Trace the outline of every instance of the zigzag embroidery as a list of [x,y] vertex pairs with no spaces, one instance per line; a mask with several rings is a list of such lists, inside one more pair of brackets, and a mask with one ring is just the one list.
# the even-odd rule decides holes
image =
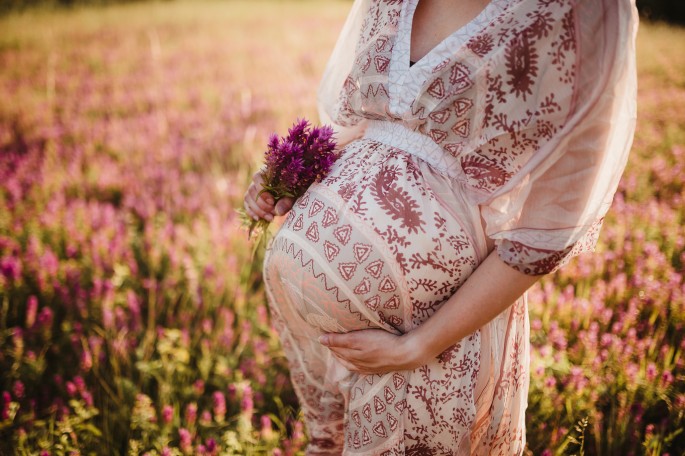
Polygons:
[[[303,269],[311,266],[311,271],[314,278],[317,279],[323,278],[323,283],[326,291],[334,293],[336,299],[340,304],[344,304],[349,312],[357,317],[359,321],[367,324],[367,326],[372,327],[371,321],[364,317],[361,312],[353,310],[350,299],[342,299],[341,301],[339,288],[335,285],[329,286],[326,274],[322,272],[316,273],[314,266],[314,262],[311,258],[305,262],[303,258],[303,250],[301,249],[295,251],[295,242],[288,242],[284,238],[279,238],[274,241],[274,248],[279,247],[283,252],[292,256],[294,260],[298,259]],[[277,244],[284,244],[280,246]]]
[[369,84],[368,88],[366,92],[367,93],[362,93],[363,98],[376,98],[381,91],[386,96],[384,97],[389,98],[388,92],[385,88],[384,84],[380,83],[379,83],[374,91],[373,84]]

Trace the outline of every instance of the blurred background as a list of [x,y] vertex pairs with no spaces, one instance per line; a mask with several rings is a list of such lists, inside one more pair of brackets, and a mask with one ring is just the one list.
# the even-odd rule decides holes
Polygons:
[[[0,454],[58,455],[301,454],[307,439],[276,334],[272,330],[261,284],[260,261],[235,217],[250,175],[259,162],[269,133],[284,132],[298,116],[316,119],[315,88],[350,5],[350,1],[270,0],[132,2],[0,1],[0,406]],[[682,277],[685,261],[685,54],[684,3],[664,0],[638,1],[644,16],[638,37],[639,119],[633,151],[595,254],[583,256],[530,290],[532,361],[528,415],[528,455],[685,455],[685,282]]]

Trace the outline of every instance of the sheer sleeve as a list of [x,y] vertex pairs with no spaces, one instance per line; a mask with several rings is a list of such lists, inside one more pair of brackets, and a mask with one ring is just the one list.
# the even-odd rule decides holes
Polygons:
[[486,234],[494,240],[499,257],[506,263],[523,273],[537,275],[553,272],[575,255],[594,250],[602,220],[610,206],[628,157],[635,125],[636,105],[635,37],[637,28],[637,13],[633,2],[626,0],[584,0],[575,5],[576,66],[572,105],[557,140],[546,143],[541,149],[534,152],[518,172],[503,186],[492,193],[481,205],[481,212],[486,224]]
[[321,122],[330,125],[335,129],[339,147],[362,135],[365,127],[365,122],[360,119],[348,119],[341,115],[340,94],[346,79],[351,71],[355,61],[355,55],[367,11],[369,10],[370,0],[355,0],[324,71],[318,91],[318,109]]

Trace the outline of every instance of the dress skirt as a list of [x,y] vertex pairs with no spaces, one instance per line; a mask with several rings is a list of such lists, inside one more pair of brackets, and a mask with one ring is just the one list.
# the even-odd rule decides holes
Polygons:
[[463,195],[461,183],[447,175],[438,158],[443,152],[427,137],[393,122],[377,121],[370,123],[364,137],[347,144],[329,175],[299,198],[268,249],[264,265],[265,283],[273,320],[289,363],[292,381],[302,408],[310,443],[306,454],[385,455],[520,455],[525,445],[525,414],[529,377],[529,328],[525,295],[490,322],[417,369],[377,375],[361,375],[347,371],[317,339],[324,332],[346,332],[374,328],[400,335],[420,326],[458,289],[488,254],[479,208],[468,204]]

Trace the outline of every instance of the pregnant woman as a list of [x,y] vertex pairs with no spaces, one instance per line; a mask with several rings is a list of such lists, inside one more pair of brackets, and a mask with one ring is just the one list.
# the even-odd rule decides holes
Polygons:
[[253,217],[269,219],[292,208],[266,254],[264,274],[272,315],[288,360],[310,438],[308,454],[385,455],[517,455],[523,453],[529,370],[529,330],[525,292],[540,276],[552,272],[576,254],[592,250],[627,159],[635,122],[634,41],[637,23],[634,3],[626,0],[356,0],[326,70],[319,93],[322,120],[336,126],[341,154],[329,175],[294,203],[259,194],[261,179],[259,172],[245,197],[245,208]]

